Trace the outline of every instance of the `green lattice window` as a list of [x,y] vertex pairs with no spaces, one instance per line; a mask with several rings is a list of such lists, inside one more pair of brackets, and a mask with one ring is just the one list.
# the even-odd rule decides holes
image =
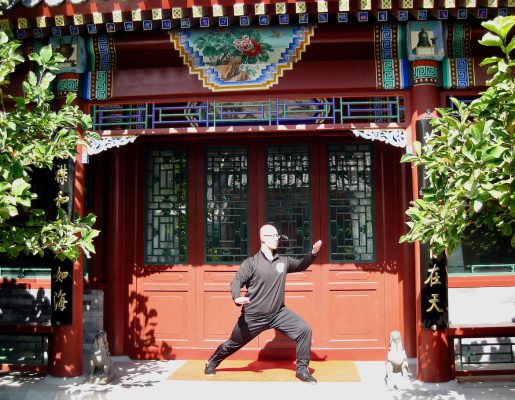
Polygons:
[[147,151],[146,162],[145,235],[145,264],[182,264],[187,263],[187,163],[188,156],[187,149],[158,149]]
[[248,235],[248,147],[225,147],[223,148],[205,148],[205,191],[206,211],[205,215],[206,231],[205,253],[207,263],[224,264],[239,264],[249,256]]
[[267,211],[267,223],[275,226],[282,237],[278,252],[296,257],[302,256],[309,253],[311,249],[311,195],[309,145],[296,145],[294,146],[270,146],[266,147]]
[[329,144],[328,149],[328,156],[330,239],[330,261],[335,262],[375,262],[374,215],[373,173],[372,160],[372,146],[368,144]]

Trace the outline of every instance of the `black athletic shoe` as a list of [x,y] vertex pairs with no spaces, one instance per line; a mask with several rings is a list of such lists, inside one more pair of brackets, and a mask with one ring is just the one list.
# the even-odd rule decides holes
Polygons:
[[295,376],[295,378],[305,383],[312,385],[316,385],[317,383],[316,379],[307,371],[305,372],[297,372]]
[[206,364],[205,371],[204,370],[205,375],[210,376],[215,376],[216,372],[215,371],[215,367],[210,365],[211,364]]

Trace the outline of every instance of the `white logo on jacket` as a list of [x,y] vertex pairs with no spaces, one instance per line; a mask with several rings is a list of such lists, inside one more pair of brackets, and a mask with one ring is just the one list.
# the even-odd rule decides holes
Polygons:
[[278,263],[277,265],[276,263],[276,268],[278,273],[282,273],[284,270],[284,263]]

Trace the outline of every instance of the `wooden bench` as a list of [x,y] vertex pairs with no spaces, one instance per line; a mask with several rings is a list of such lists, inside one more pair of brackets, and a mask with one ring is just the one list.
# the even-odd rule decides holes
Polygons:
[[48,348],[47,352],[48,356],[48,365],[26,365],[0,364],[0,369],[5,370],[25,370],[50,373],[51,365],[51,336],[55,328],[49,324],[31,323],[24,323],[22,324],[10,324],[0,325],[0,335],[21,336],[48,336]]
[[[455,371],[455,360],[454,339],[473,338],[502,337],[515,337],[515,324],[509,323],[504,324],[486,324],[476,325],[472,324],[462,325],[450,325],[446,330],[446,335],[449,340],[449,358],[451,362],[452,380],[457,376],[490,375],[515,375],[515,362],[512,355],[511,361],[506,363],[514,362],[513,369],[478,370],[469,370]],[[501,345],[501,343],[495,343],[483,344],[479,343],[478,345]]]

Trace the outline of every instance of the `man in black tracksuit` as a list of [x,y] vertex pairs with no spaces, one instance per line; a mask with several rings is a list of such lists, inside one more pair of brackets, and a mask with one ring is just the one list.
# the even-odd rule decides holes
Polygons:
[[[241,348],[262,332],[268,329],[276,329],[296,342],[296,353],[297,357],[296,378],[310,384],[316,384],[316,380],[310,375],[308,366],[310,358],[311,342],[311,327],[297,314],[285,307],[285,282],[287,273],[304,271],[309,267],[318,255],[322,242],[315,243],[311,254],[299,260],[289,257],[274,254],[279,244],[279,235],[275,227],[271,225],[265,225],[260,229],[261,249],[258,253],[244,261],[231,284],[231,291],[233,299],[238,306],[243,306],[242,312],[229,340],[219,346],[206,364],[205,374],[209,376],[215,375],[215,368],[226,358]],[[240,292],[244,285],[247,289],[246,297],[241,297]]]

